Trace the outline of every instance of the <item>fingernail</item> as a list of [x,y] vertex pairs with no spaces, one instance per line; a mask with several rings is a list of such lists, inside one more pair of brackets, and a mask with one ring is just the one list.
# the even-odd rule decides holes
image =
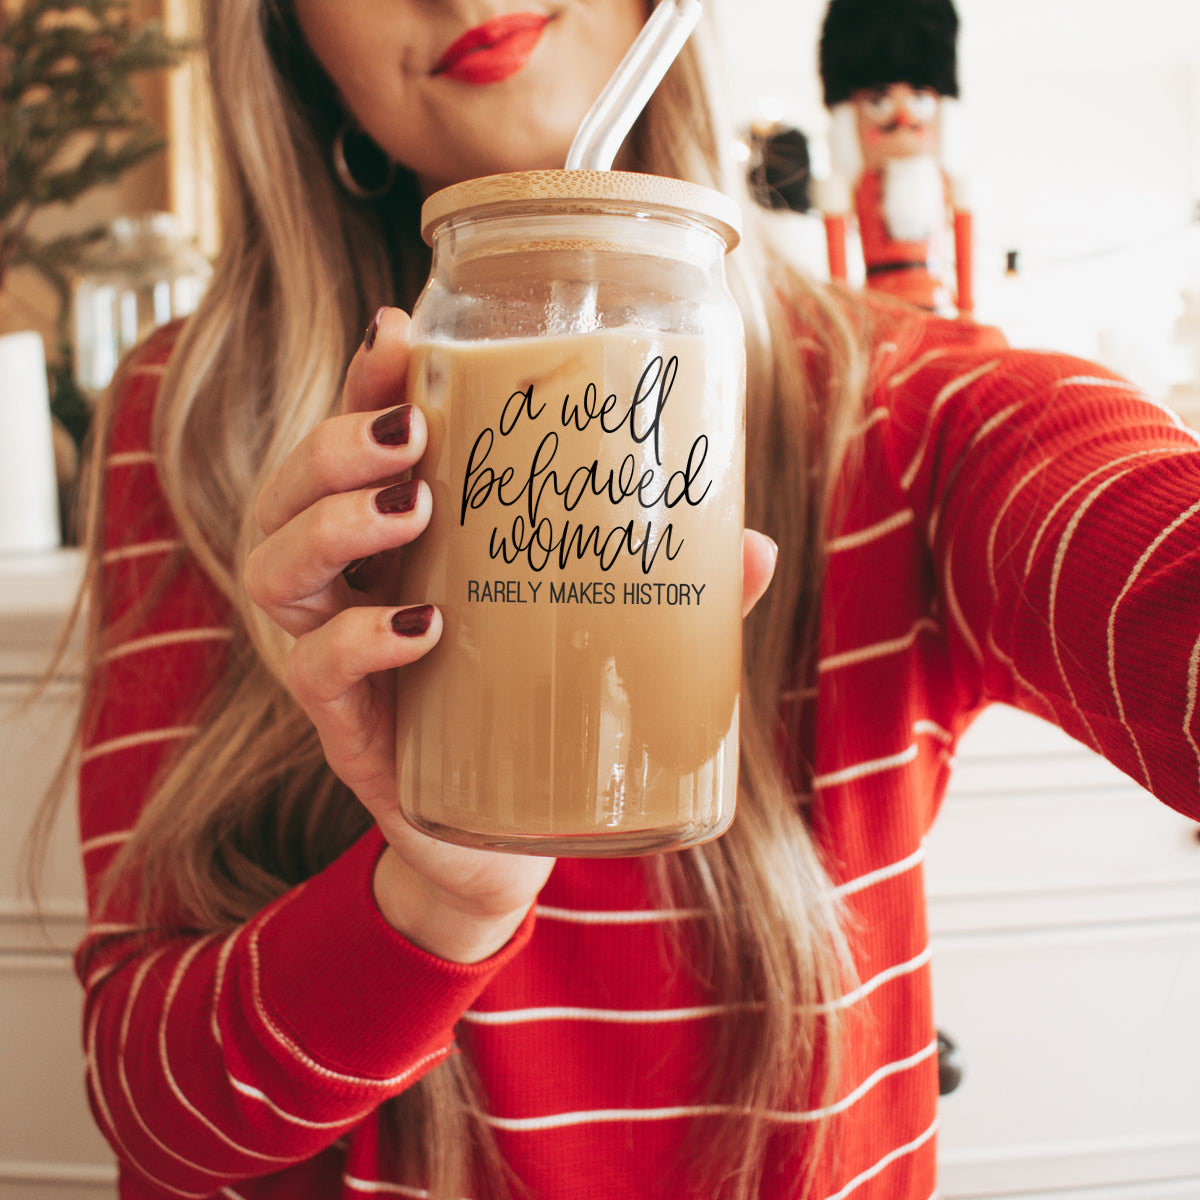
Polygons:
[[412,405],[406,404],[387,411],[375,418],[370,427],[370,433],[375,442],[383,446],[394,447],[404,446],[409,442],[412,414]]
[[416,637],[421,636],[428,632],[432,622],[434,611],[434,606],[426,604],[397,611],[392,617],[390,622],[393,632],[402,637]]
[[410,513],[416,507],[421,481],[414,479],[389,486],[376,494],[374,501],[377,511],[383,515],[399,515]]
[[386,305],[377,310],[367,327],[364,335],[363,344],[364,348],[368,351],[372,349],[375,343],[378,332],[380,322],[383,314],[386,310]]

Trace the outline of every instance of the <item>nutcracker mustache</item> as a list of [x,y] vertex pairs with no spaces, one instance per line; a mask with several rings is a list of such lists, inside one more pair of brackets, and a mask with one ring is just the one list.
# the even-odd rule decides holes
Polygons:
[[905,128],[910,129],[914,132],[921,132],[926,126],[926,122],[912,117],[905,112],[897,113],[896,119],[878,127],[883,133],[890,134]]

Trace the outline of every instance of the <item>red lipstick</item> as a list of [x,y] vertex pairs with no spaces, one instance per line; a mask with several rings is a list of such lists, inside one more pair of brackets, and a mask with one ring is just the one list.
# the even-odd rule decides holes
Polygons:
[[469,30],[451,44],[434,66],[432,73],[470,84],[481,85],[503,81],[518,72],[530,58],[550,17],[543,14],[529,13],[511,13],[497,17]]

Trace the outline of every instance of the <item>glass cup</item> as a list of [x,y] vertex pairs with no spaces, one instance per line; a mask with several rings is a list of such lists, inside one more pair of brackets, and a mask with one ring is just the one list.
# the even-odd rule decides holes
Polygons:
[[681,181],[620,172],[542,171],[472,180],[437,192],[423,206],[422,229],[433,248],[432,274],[413,311],[409,397],[427,416],[430,442],[417,471],[433,489],[433,516],[427,531],[405,552],[403,603],[436,602],[445,618],[442,639],[429,656],[399,672],[398,779],[401,809],[412,825],[442,840],[491,849],[574,856],[635,854],[681,847],[717,836],[732,820],[736,795],[741,636],[745,360],[742,322],[725,280],[724,257],[738,240],[739,210],[722,194]]

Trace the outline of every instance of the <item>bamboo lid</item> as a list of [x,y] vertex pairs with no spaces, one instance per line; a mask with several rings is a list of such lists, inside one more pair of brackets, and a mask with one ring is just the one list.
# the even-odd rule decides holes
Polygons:
[[541,170],[497,175],[457,183],[432,194],[423,204],[421,215],[422,237],[430,243],[436,226],[465,210],[545,201],[557,212],[585,212],[615,203],[632,205],[649,211],[678,212],[693,217],[717,232],[724,240],[728,252],[740,241],[741,213],[734,200],[710,188],[677,179],[629,172],[590,170]]

